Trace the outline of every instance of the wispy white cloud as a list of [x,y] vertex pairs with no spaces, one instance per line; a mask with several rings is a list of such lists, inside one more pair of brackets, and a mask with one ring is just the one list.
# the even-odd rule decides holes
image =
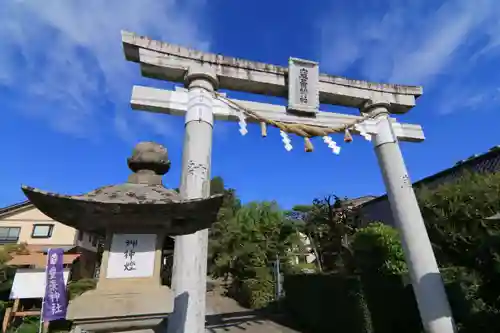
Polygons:
[[[334,73],[342,74],[352,71],[368,80],[407,84],[421,84],[435,92],[438,85],[440,93],[444,96],[454,95],[455,99],[461,99],[465,103],[455,103],[457,108],[462,107],[472,108],[486,102],[488,98],[478,98],[477,96],[497,96],[500,79],[490,79],[471,84],[470,75],[480,75],[475,70],[480,66],[492,60],[492,55],[500,54],[500,2],[496,0],[447,0],[443,1],[429,0],[393,0],[385,1],[363,0],[353,0],[348,7],[340,2],[333,2],[332,7],[322,22],[322,66]],[[474,101],[478,104],[468,105],[464,101]],[[449,113],[452,109],[448,107],[444,113]]]
[[49,122],[56,130],[84,137],[91,137],[112,129],[123,138],[129,140],[146,131],[167,135],[172,132],[168,118],[144,113],[132,113],[128,105],[132,85],[140,76],[138,67],[125,61],[122,50],[120,30],[124,29],[153,37],[202,49],[209,48],[209,36],[198,24],[205,5],[203,0],[46,0],[11,0],[3,2],[0,14],[0,90],[8,94],[8,112],[19,112]]

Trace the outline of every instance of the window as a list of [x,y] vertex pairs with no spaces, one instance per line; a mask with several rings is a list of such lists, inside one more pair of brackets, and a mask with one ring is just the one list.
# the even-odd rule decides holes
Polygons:
[[52,224],[34,224],[33,229],[31,237],[34,238],[50,238],[52,235],[52,233],[54,225]]
[[19,239],[19,236],[21,228],[19,227],[0,227],[0,243],[17,243]]

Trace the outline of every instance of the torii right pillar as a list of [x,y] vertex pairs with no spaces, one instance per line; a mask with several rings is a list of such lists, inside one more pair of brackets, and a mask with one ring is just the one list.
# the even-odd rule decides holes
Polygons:
[[390,104],[385,102],[372,101],[365,104],[364,108],[360,110],[362,114],[371,113],[377,122],[377,132],[373,141],[376,154],[381,170],[391,208],[393,218],[400,234],[408,268],[422,321],[425,331],[429,333],[457,333],[451,310],[429,237],[426,230],[424,222],[404,161],[400,148],[389,117]]

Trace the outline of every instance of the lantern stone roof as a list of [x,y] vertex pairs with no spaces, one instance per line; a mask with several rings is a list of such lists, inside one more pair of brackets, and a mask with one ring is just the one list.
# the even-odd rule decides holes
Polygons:
[[104,234],[107,228],[120,229],[135,229],[140,228],[164,230],[168,234],[173,235],[188,234],[209,227],[215,221],[224,196],[219,194],[202,199],[183,199],[178,192],[164,187],[162,183],[162,176],[169,171],[170,165],[166,148],[153,142],[140,142],[134,149],[132,156],[128,160],[129,167],[133,172],[126,183],[102,187],[82,195],[65,195],[47,192],[27,186],[22,186],[22,190],[31,202],[42,212],[53,219],[67,225],[84,231]]

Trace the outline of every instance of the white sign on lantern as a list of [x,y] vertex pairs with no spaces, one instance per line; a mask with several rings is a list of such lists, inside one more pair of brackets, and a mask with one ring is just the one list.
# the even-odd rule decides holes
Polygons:
[[157,234],[113,234],[109,255],[106,278],[132,278],[149,277],[153,276],[155,263],[156,242],[157,238]]
[[314,114],[318,112],[319,106],[319,64],[312,61],[294,58],[290,58],[289,61],[288,84],[288,110],[291,111]]

